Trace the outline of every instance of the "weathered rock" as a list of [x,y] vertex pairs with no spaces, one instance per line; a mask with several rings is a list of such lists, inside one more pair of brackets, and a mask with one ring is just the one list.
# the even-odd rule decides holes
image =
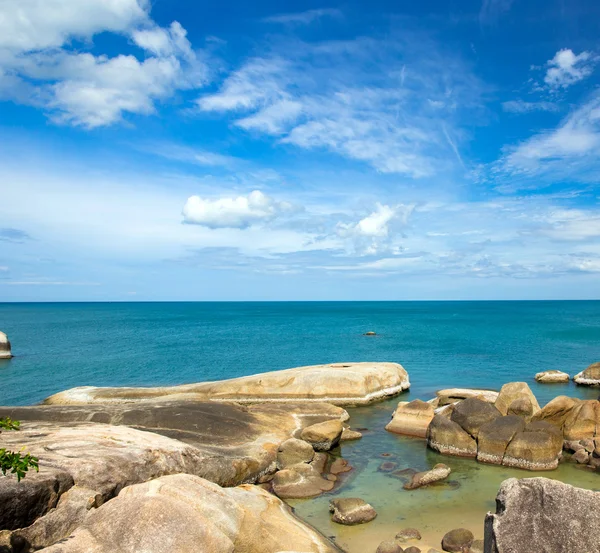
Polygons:
[[313,447],[305,441],[294,438],[290,438],[282,443],[279,447],[277,458],[277,466],[280,470],[299,463],[311,463],[315,453]]
[[414,528],[408,528],[404,529],[396,534],[395,538],[398,542],[403,543],[408,542],[412,540],[421,540],[422,538],[421,534],[418,529]]
[[538,412],[533,416],[532,420],[542,420],[552,424],[562,431],[565,422],[570,415],[573,408],[581,402],[581,400],[564,396],[558,396],[547,404]]
[[351,471],[353,467],[349,464],[347,460],[342,458],[337,458],[331,465],[329,470],[330,474],[336,475],[347,472]]
[[70,538],[47,549],[45,553],[152,553],[203,551],[214,553],[231,553],[236,551],[274,553],[285,551],[298,551],[310,553],[340,553],[338,549],[325,538],[297,519],[283,502],[256,486],[244,485],[234,488],[224,488],[197,477],[182,474],[163,477],[146,483],[127,487],[114,499],[89,514],[83,523]]
[[410,546],[404,550],[404,553],[421,553],[421,549],[415,546]]
[[455,405],[450,418],[454,422],[458,424],[474,438],[477,438],[480,427],[496,419],[501,416],[500,412],[492,405],[477,398],[468,398]]
[[578,385],[596,386],[600,386],[600,362],[596,362],[587,367],[585,370],[575,375],[574,380]]
[[329,458],[328,454],[323,452],[316,452],[314,457],[310,464],[312,466],[320,473],[324,473],[328,462]]
[[535,411],[530,398],[523,397],[515,399],[509,406],[507,415],[514,415],[519,416],[529,421],[532,417]]
[[590,455],[586,450],[582,448],[574,453],[572,457],[573,460],[579,464],[588,464],[590,459]]
[[453,553],[467,553],[474,540],[472,532],[464,528],[458,528],[460,529],[455,529],[445,534],[442,540],[442,550]]
[[484,553],[484,541],[479,539],[475,540],[474,540],[469,550],[469,553]]
[[451,471],[450,467],[442,463],[434,465],[434,468],[428,471],[420,472],[413,475],[410,482],[406,483],[403,487],[408,490],[416,489],[445,479],[450,475]]
[[528,423],[524,431],[516,433],[506,450],[502,465],[530,470],[551,470],[556,468],[561,454],[563,441],[560,433],[552,424],[541,421]]
[[58,393],[46,399],[45,404],[75,404],[141,402],[155,402],[162,399],[186,401],[202,401],[248,403],[313,401],[332,403],[336,405],[353,405],[366,404],[399,394],[410,387],[408,375],[401,365],[394,363],[340,363],[296,368],[213,382],[207,382],[169,387],[145,388],[114,388],[80,387]]
[[593,438],[596,434],[596,430],[597,426],[600,422],[600,402],[595,400],[585,400],[579,402],[572,408],[563,425],[563,435],[565,440],[581,440],[589,438]]
[[315,497],[326,491],[330,491],[334,486],[334,482],[323,478],[321,474],[316,468],[309,464],[298,464],[276,472],[271,482],[272,489],[275,494],[282,499],[293,498],[302,498]]
[[554,480],[543,478],[534,478],[520,479],[510,478],[502,483],[496,499],[496,514],[487,514],[485,526],[485,553],[571,553],[575,552],[600,553],[600,493],[581,489]]
[[434,416],[434,408],[432,404],[417,399],[410,402],[400,402],[393,414],[392,420],[384,429],[394,433],[425,438],[427,434],[427,429]]
[[332,514],[332,521],[346,525],[353,525],[365,523],[372,521],[377,515],[374,508],[363,500],[359,498],[339,498],[330,501],[330,511]]
[[503,415],[507,415],[510,405],[516,400],[522,398],[529,399],[532,406],[532,414],[537,413],[540,409],[538,402],[528,385],[524,382],[513,382],[503,385],[494,405]]
[[477,443],[473,437],[469,434],[457,423],[441,415],[435,415],[428,428],[427,437],[427,443],[429,447],[443,454],[475,458],[477,455]]
[[567,451],[574,452],[579,451],[577,450],[585,449],[581,442],[576,440],[565,440],[563,443],[563,449]]
[[362,433],[351,429],[346,427],[344,427],[340,440],[341,441],[350,441],[357,440],[362,438]]
[[489,403],[493,403],[497,400],[498,392],[490,390],[478,389],[453,388],[436,391],[436,395],[440,400],[439,404],[440,406],[459,401],[473,397],[476,397]]
[[4,332],[0,332],[0,359],[8,359],[12,357],[11,349],[11,345],[6,334]]
[[504,417],[500,417],[480,427],[478,437],[478,443],[477,460],[481,462],[495,464],[502,464],[506,450],[508,445],[516,434],[524,430],[526,424],[523,418],[515,415],[509,415]]
[[395,541],[387,540],[389,541],[384,541],[377,547],[376,553],[404,553],[404,549]]
[[307,427],[301,432],[301,438],[310,444],[317,451],[328,451],[330,450],[339,444],[343,429],[342,422],[338,419],[315,424]]
[[569,374],[558,370],[549,370],[545,371],[539,372],[535,375],[535,381],[542,383],[562,383],[569,382],[570,378]]

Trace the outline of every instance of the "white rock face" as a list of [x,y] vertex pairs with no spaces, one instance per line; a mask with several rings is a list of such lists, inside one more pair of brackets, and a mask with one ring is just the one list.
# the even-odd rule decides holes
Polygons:
[[396,395],[410,387],[407,371],[397,363],[362,363],[340,363],[302,367],[259,374],[226,380],[168,387],[146,388],[110,388],[84,387],[74,388],[51,396],[45,400],[46,404],[128,403],[166,400],[231,402],[240,403],[294,402],[303,401],[326,402],[336,405],[363,405]]
[[12,357],[11,349],[11,345],[6,334],[0,331],[0,359],[8,359]]

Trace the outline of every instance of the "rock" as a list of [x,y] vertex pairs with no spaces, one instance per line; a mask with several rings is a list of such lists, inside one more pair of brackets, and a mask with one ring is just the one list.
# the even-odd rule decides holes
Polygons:
[[404,553],[404,551],[398,543],[394,541],[388,540],[389,541],[384,541],[377,547],[376,553]]
[[529,421],[532,417],[534,413],[534,407],[530,399],[525,397],[515,399],[509,406],[507,415],[514,415],[519,416]]
[[502,465],[530,470],[551,470],[556,468],[561,454],[563,441],[560,433],[552,424],[541,421],[529,423],[522,432],[516,433],[506,450]]
[[275,494],[282,499],[315,497],[326,491],[330,491],[334,486],[334,482],[323,478],[320,472],[314,467],[308,464],[298,464],[276,472],[271,482],[272,489]]
[[520,479],[510,478],[502,483],[496,499],[496,514],[487,513],[485,525],[485,541],[487,553],[536,553],[540,552],[567,553],[577,552],[600,553],[600,493],[577,488],[554,480],[543,478],[532,478]]
[[582,448],[574,453],[572,457],[573,460],[579,464],[588,464],[590,459],[590,455],[586,450]]
[[344,427],[340,440],[341,441],[350,441],[357,440],[362,438],[362,433],[357,431],[351,430],[350,428]]
[[469,553],[484,553],[484,541],[479,539],[478,540],[474,540],[469,550]]
[[363,334],[366,336],[375,336],[376,334],[376,332],[372,331],[368,331]]
[[80,387],[58,393],[46,399],[45,404],[90,404],[94,403],[155,402],[161,400],[202,401],[240,403],[289,402],[307,401],[326,402],[338,405],[364,405],[398,394],[410,387],[408,375],[401,365],[394,363],[342,363],[302,367],[213,382],[207,382],[169,387],[117,388]]
[[470,530],[463,528],[455,529],[445,534],[442,540],[442,550],[453,553],[468,553],[469,549],[474,541],[474,536]]
[[359,498],[339,498],[330,501],[330,511],[332,514],[332,521],[346,525],[352,525],[366,523],[372,521],[377,515],[375,509],[369,504]]
[[391,461],[386,461],[382,463],[381,463],[379,467],[378,468],[378,472],[390,472],[394,471],[397,467],[399,465],[395,462]]
[[579,450],[585,449],[583,445],[578,441],[574,440],[565,440],[563,443],[563,449],[564,449],[571,452],[575,452]]
[[540,409],[538,402],[528,385],[524,382],[513,382],[503,385],[494,405],[502,415],[507,415],[510,405],[517,399],[524,398],[530,400],[532,407],[532,414],[537,413]]
[[392,420],[384,429],[394,433],[425,438],[427,434],[427,429],[434,416],[434,407],[429,403],[417,399],[410,402],[400,402],[393,414]]
[[476,397],[489,403],[493,403],[497,400],[498,392],[490,390],[478,389],[453,388],[436,391],[436,395],[440,400],[440,406],[466,399],[473,397]]
[[558,370],[547,370],[549,371],[538,372],[535,376],[535,381],[542,383],[562,383],[569,382],[570,378],[569,374]]
[[411,546],[404,550],[404,553],[421,553],[421,549],[415,546]]
[[328,462],[330,457],[326,453],[322,452],[317,452],[314,457],[310,464],[313,467],[320,473],[324,473]]
[[524,430],[526,424],[523,418],[515,415],[509,415],[504,417],[500,417],[480,427],[478,437],[478,443],[477,460],[481,462],[495,464],[502,464],[507,447],[516,434]]
[[430,548],[428,551],[428,553],[441,553],[440,551],[436,549]]
[[450,417],[451,420],[459,425],[474,438],[477,438],[479,430],[481,426],[494,420],[501,416],[500,412],[492,405],[477,398],[469,398],[462,401],[455,406]]
[[418,529],[412,528],[408,528],[403,530],[396,534],[395,539],[401,543],[405,543],[411,540],[421,540],[422,538],[421,534]]
[[11,345],[6,334],[4,332],[0,332],[0,359],[10,359],[12,356],[11,349]]
[[477,455],[477,443],[473,437],[469,434],[457,423],[441,415],[435,415],[428,428],[427,437],[427,446],[443,454],[475,458]]
[[294,438],[290,438],[282,443],[279,447],[277,458],[277,466],[280,470],[300,463],[311,463],[315,453],[313,447],[305,441]]
[[115,498],[89,514],[79,528],[66,540],[44,550],[44,553],[140,553],[156,553],[194,551],[209,551],[213,553],[229,553],[236,551],[275,553],[285,551],[294,551],[310,553],[339,553],[339,549],[316,531],[299,521],[282,501],[256,486],[244,485],[232,488],[223,488],[195,476],[178,474],[127,487]]
[[596,444],[594,440],[595,439],[586,438],[588,439],[584,439],[580,442],[583,448],[589,453],[593,453],[596,448]]
[[593,438],[596,434],[596,428],[598,423],[600,423],[600,402],[593,400],[584,400],[575,404],[566,418],[563,427],[563,435],[565,440],[581,440],[589,438]]
[[538,412],[533,416],[532,420],[543,420],[552,424],[562,431],[565,422],[570,415],[572,410],[582,400],[580,400],[566,396],[558,396],[547,404]]
[[332,464],[329,470],[330,474],[336,475],[348,472],[352,470],[352,466],[348,462],[346,459],[341,458],[337,458]]
[[451,468],[444,464],[440,463],[435,465],[433,469],[423,472],[419,472],[413,475],[411,481],[404,485],[404,489],[410,490],[415,489],[446,479],[451,474]]
[[574,380],[578,385],[596,386],[600,386],[600,362],[596,362],[587,367],[585,370],[575,375]]
[[331,420],[305,427],[301,434],[301,438],[310,444],[317,451],[328,451],[335,447],[339,444],[343,429],[342,421],[338,420]]

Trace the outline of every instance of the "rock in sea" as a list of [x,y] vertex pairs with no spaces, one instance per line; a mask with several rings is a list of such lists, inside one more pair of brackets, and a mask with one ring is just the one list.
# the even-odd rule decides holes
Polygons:
[[427,429],[434,416],[434,408],[432,404],[417,399],[410,402],[400,402],[393,414],[392,419],[385,428],[387,431],[399,434],[425,438],[427,433]]
[[574,381],[579,385],[596,386],[600,386],[600,361],[592,364],[583,371],[574,376]]
[[353,525],[365,523],[372,521],[377,515],[374,508],[363,500],[359,498],[341,498],[331,500],[329,509],[332,514],[332,521],[346,525]]
[[6,334],[4,332],[0,332],[0,359],[8,359],[12,357],[11,349],[11,345]]
[[426,486],[433,483],[446,479],[450,475],[451,471],[450,467],[442,463],[434,465],[434,468],[428,471],[418,472],[412,476],[411,481],[404,485],[404,489],[411,490]]
[[542,383],[564,383],[569,382],[570,378],[569,374],[561,371],[555,370],[549,370],[547,371],[538,372],[535,376],[535,381]]
[[339,444],[343,430],[343,426],[341,420],[330,420],[324,422],[315,424],[307,427],[301,432],[301,439],[307,442],[317,451],[328,451]]

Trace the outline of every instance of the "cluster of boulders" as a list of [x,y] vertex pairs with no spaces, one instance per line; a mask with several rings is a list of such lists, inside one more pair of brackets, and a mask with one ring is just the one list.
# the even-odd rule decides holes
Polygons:
[[0,359],[9,359],[12,357],[11,346],[10,341],[5,333],[0,331]]
[[[448,532],[443,536],[441,544],[443,551],[450,553],[484,553],[484,540],[476,540],[472,532],[464,528],[458,528]],[[420,532],[414,528],[408,528],[399,532],[393,540],[387,540],[382,542],[377,549],[375,553],[420,553],[423,551],[416,545],[406,545],[412,542],[418,543],[422,538]],[[435,549],[429,549],[427,553],[442,553]]]

